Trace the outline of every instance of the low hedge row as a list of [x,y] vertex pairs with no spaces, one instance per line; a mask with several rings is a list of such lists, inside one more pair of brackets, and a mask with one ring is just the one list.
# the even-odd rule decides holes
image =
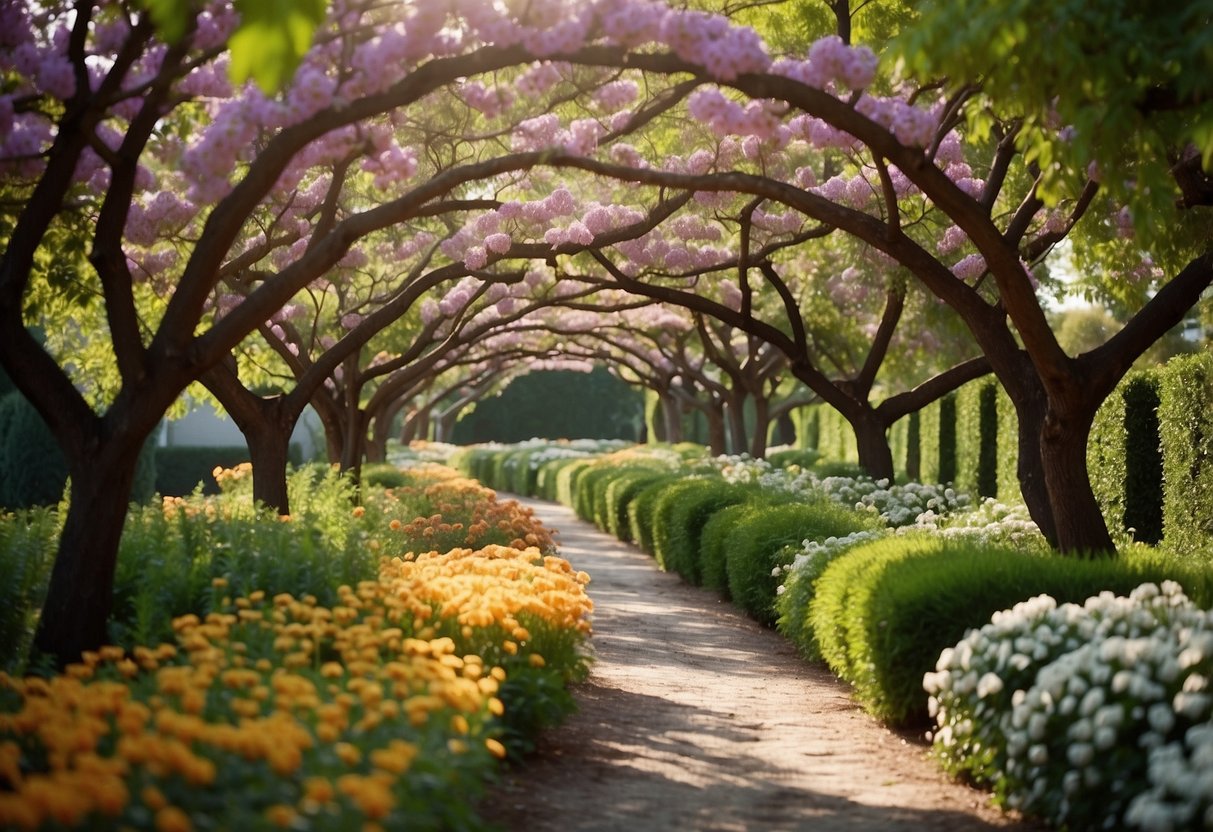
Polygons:
[[956,644],[967,631],[988,622],[993,614],[1037,595],[1048,594],[1059,602],[1079,602],[1106,590],[1123,596],[1142,583],[1178,579],[1192,599],[1205,607],[1213,603],[1213,575],[1206,569],[1182,565],[1159,556],[1128,556],[1118,559],[1084,560],[922,534],[894,537],[856,546],[829,565],[816,583],[808,614],[811,626],[824,658],[836,674],[854,686],[856,696],[869,712],[893,724],[923,724],[927,718],[927,700],[922,685],[924,674],[933,670],[942,651]]

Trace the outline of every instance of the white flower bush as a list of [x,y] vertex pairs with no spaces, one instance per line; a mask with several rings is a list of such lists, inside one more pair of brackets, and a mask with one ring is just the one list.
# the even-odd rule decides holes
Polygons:
[[1044,537],[1024,506],[1009,506],[993,498],[986,498],[981,504],[969,511],[941,512],[932,507],[915,518],[912,525],[915,530],[924,530],[954,539],[965,539],[984,544],[1010,544],[1020,546],[1047,547]]
[[[777,565],[771,573],[775,577],[800,573],[813,578],[820,575],[831,561],[850,548],[859,544],[885,536],[888,532],[866,530],[856,532],[840,537],[831,536],[821,541],[809,539],[803,540],[800,548],[794,552],[791,562],[784,566]],[[781,584],[777,589],[777,594],[782,595],[786,590],[786,584]]]
[[993,616],[990,622],[941,654],[936,671],[925,675],[924,684],[937,728],[933,736],[934,752],[947,769],[993,785],[1007,804],[1071,829],[1165,829],[1213,828],[1213,735],[1207,728],[1212,704],[1208,682],[1213,668],[1213,615],[1194,606],[1173,581],[1160,586],[1145,583],[1126,598],[1103,593],[1081,604],[1058,604],[1049,596],[1039,596]]
[[868,477],[828,477],[820,481],[821,488],[836,502],[853,506],[858,510],[879,513],[892,528],[914,525],[920,516],[930,512],[935,516],[948,516],[971,505],[971,498],[966,494],[958,492],[949,486],[911,482],[903,485],[893,485],[886,479],[874,480]]

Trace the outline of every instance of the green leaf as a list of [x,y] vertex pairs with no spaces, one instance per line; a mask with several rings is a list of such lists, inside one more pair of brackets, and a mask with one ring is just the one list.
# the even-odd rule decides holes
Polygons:
[[236,5],[243,21],[229,40],[231,59],[229,74],[234,84],[241,84],[251,77],[268,94],[281,89],[291,77],[310,45],[316,28],[324,18],[327,0],[238,0]]
[[195,11],[188,0],[142,0],[141,4],[149,13],[161,38],[169,43],[176,43],[185,33],[189,22]]

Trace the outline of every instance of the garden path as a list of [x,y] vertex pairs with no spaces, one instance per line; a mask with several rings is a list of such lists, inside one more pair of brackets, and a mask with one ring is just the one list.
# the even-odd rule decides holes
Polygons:
[[589,590],[595,603],[592,674],[575,691],[580,710],[559,729],[541,738],[538,754],[508,770],[482,804],[482,815],[508,832],[632,832],[654,830],[706,830],[850,832],[861,830],[978,830],[1035,828],[990,808],[987,795],[948,780],[928,757],[922,740],[888,730],[862,712],[843,685],[825,667],[804,662],[788,642],[709,593],[658,570],[652,558],[577,519],[571,510],[555,504],[524,500],[550,528],[557,529],[561,554],[593,577]]

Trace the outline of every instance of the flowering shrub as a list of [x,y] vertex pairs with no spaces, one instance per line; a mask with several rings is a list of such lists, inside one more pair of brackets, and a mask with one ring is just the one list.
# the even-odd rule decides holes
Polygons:
[[1047,548],[1047,543],[1024,506],[1008,506],[993,498],[987,498],[978,506],[969,511],[961,511],[945,515],[931,506],[914,520],[914,528],[939,534],[946,538],[965,538],[978,542],[994,544],[1013,544],[1042,550]]
[[[332,608],[286,594],[217,597],[216,611],[201,619],[193,613],[173,620],[177,643],[131,650],[108,646],[52,680],[0,678],[0,827],[24,829],[94,826],[145,828],[342,829],[369,822],[371,828],[480,829],[467,801],[506,747],[499,738],[510,699],[505,688],[517,679],[521,689],[558,685],[583,673],[590,604],[583,588],[589,577],[538,551],[488,547],[385,561],[377,580],[342,587]],[[227,593],[224,579],[215,580],[215,595]]]
[[1213,777],[1213,757],[1208,750],[1208,725],[1213,697],[1208,690],[1213,664],[1213,614],[1195,607],[1175,582],[1145,583],[1123,598],[1105,591],[1081,604],[1058,604],[1049,596],[1039,596],[993,616],[990,622],[941,654],[936,671],[925,675],[924,683],[938,727],[934,735],[934,751],[947,768],[993,785],[1007,804],[1074,829],[1125,828],[1168,829],[1210,827],[1213,799],[1200,784]]
[[887,479],[873,480],[868,477],[828,477],[820,481],[820,487],[835,501],[879,514],[889,526],[896,528],[914,524],[919,517],[929,512],[935,515],[951,515],[968,507],[971,501],[969,496],[942,485],[915,483],[891,485]]

